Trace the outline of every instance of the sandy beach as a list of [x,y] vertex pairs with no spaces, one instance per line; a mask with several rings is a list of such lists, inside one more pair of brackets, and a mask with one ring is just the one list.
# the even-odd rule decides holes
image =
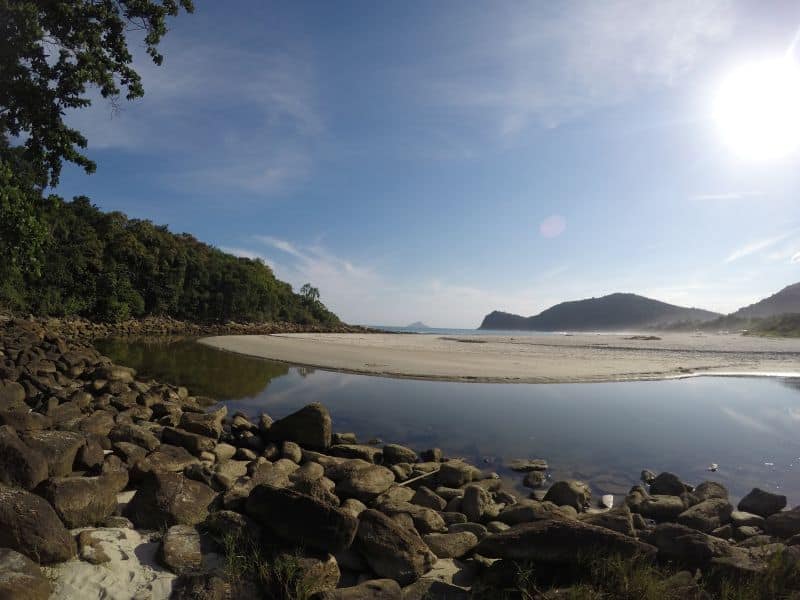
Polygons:
[[636,339],[630,334],[523,335],[515,336],[447,336],[404,334],[299,334],[222,336],[203,338],[200,343],[238,353],[295,364],[348,372],[378,375],[454,381],[529,383],[586,382],[658,379],[705,374],[726,375],[768,374],[781,375],[800,375],[800,339],[747,337],[736,334],[714,334],[667,333],[658,335],[658,339]]

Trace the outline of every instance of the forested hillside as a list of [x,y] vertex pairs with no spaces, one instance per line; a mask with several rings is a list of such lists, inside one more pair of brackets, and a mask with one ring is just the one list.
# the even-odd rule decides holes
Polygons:
[[340,320],[318,300],[318,292],[312,288],[303,296],[293,293],[290,285],[276,279],[270,268],[262,262],[226,254],[186,234],[174,234],[148,221],[130,219],[120,212],[104,213],[83,197],[68,202],[52,197],[37,204],[37,220],[48,230],[40,265],[36,268],[6,260],[0,261],[0,305],[21,312],[55,316],[76,315],[103,320],[116,321],[132,317],[163,315],[196,322],[249,321],[289,321],[299,323],[335,324]]

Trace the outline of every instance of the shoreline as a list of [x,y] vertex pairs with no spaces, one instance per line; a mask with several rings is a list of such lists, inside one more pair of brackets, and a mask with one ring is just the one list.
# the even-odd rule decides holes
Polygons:
[[471,383],[593,383],[666,380],[705,376],[750,377],[800,377],[800,340],[779,340],[726,335],[697,337],[683,334],[666,334],[658,340],[632,340],[623,335],[579,334],[557,338],[550,336],[426,336],[393,333],[362,336],[355,334],[293,334],[213,336],[197,339],[199,343],[221,350],[291,365],[304,366],[336,372],[394,378]]

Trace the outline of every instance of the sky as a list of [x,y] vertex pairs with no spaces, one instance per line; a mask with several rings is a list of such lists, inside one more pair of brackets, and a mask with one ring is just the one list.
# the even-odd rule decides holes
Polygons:
[[741,2],[722,0],[510,2],[285,2],[196,0],[196,13],[175,18],[162,45],[164,65],[152,66],[134,40],[135,64],[144,77],[145,97],[115,110],[95,93],[92,108],[67,116],[89,139],[89,155],[99,163],[95,175],[67,167],[57,191],[67,197],[85,193],[99,207],[158,222],[240,256],[260,257],[296,289],[308,281],[320,289],[323,302],[348,323],[402,325],[418,320],[437,327],[477,327],[485,314],[496,309],[530,316],[558,302],[629,291],[677,304],[730,312],[800,280],[800,153],[793,151],[764,160],[737,153],[717,117],[720,89],[740,65],[787,55],[800,25],[800,5],[791,1]]

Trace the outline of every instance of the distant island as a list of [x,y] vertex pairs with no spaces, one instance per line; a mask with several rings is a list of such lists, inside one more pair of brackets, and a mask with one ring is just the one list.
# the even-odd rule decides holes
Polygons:
[[411,328],[420,329],[422,328],[429,329],[430,327],[424,323],[420,321],[416,321],[408,325],[407,328]]
[[549,308],[538,315],[527,317],[494,310],[484,318],[479,328],[484,330],[581,331],[602,331],[667,326],[683,322],[704,322],[720,317],[719,313],[701,309],[681,307],[631,293],[614,293],[603,297],[564,302]]

